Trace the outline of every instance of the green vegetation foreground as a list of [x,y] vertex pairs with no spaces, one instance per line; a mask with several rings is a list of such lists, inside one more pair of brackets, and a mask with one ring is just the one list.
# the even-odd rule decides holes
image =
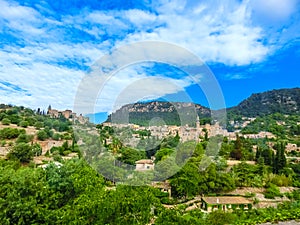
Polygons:
[[0,161],[0,218],[1,224],[150,224],[152,220],[156,224],[255,224],[270,221],[275,221],[295,219],[300,219],[300,210],[299,193],[295,192],[290,196],[294,201],[280,206],[276,209],[270,208],[256,210],[252,210],[248,212],[240,211],[235,211],[232,213],[225,213],[221,211],[216,211],[210,214],[203,213],[198,209],[190,211],[185,211],[184,207],[179,206],[172,209],[168,209],[163,206],[162,201],[165,197],[163,193],[156,189],[146,186],[142,187],[134,186],[136,187],[118,185],[115,189],[107,188],[107,184],[103,177],[98,174],[81,159],[76,159],[65,162],[61,167],[51,164],[45,169],[30,167],[23,167],[20,163],[13,161]]

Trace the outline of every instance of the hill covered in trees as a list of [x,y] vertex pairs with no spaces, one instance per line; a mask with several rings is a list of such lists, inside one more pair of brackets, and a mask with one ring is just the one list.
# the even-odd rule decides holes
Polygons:
[[228,109],[228,113],[249,117],[254,117],[268,115],[276,113],[287,114],[300,114],[300,88],[293,88],[291,89],[283,89],[268,91],[266,92],[253,94],[248,98],[236,106]]

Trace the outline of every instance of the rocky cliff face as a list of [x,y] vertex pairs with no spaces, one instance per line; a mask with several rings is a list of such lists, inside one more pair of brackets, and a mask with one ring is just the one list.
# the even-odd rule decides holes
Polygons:
[[[172,125],[189,124],[189,121],[195,121],[197,114],[201,120],[201,118],[211,118],[211,110],[208,108],[195,103],[172,102],[153,101],[151,102],[144,102],[125,105],[109,116],[108,121],[112,121],[116,123],[132,123],[142,125],[149,125],[149,121],[155,118],[161,119],[165,124]],[[292,89],[284,89],[268,91],[266,92],[253,94],[248,98],[236,106],[228,109],[227,110],[229,118],[231,116],[238,115],[248,117],[254,117],[267,115],[275,113],[290,114],[300,114],[300,88],[294,88]],[[214,114],[219,113],[216,110]],[[183,115],[190,115],[188,116],[181,116]]]
[[[115,112],[109,116],[108,121],[112,121],[116,123],[131,123],[143,125],[148,124],[151,119],[156,118],[160,118],[165,124],[172,125],[178,125],[182,123],[187,123],[189,119],[195,122],[197,115],[201,118],[210,117],[211,110],[198,104],[191,103],[173,102],[168,102],[152,101],[154,102],[138,103],[125,105]],[[188,120],[186,121],[180,121],[182,120]]]

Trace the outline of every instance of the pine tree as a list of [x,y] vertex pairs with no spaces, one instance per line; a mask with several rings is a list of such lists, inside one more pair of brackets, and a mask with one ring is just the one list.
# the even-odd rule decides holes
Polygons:
[[259,147],[257,147],[256,152],[256,154],[255,159],[257,163],[258,161],[258,160],[261,156],[261,151]]
[[275,146],[276,150],[276,154],[274,158],[273,169],[274,173],[278,174],[286,165],[285,148],[285,144],[284,142],[280,142]]
[[52,108],[50,104],[48,107],[47,114],[49,114],[49,112],[50,112]]

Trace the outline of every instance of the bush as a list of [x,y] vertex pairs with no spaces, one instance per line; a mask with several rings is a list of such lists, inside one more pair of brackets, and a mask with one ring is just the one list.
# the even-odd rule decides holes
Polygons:
[[41,146],[37,143],[36,143],[32,145],[32,151],[34,156],[40,156],[42,154],[42,150]]
[[63,155],[66,156],[70,154],[71,153],[73,152],[69,150],[65,150],[67,151],[63,151]]
[[300,190],[294,190],[293,192],[284,194],[287,195],[285,196],[292,200],[300,201]]
[[1,121],[3,125],[10,125],[11,123],[11,121],[7,118],[3,118],[5,119],[1,119],[3,120]]
[[265,196],[265,198],[274,199],[276,197],[281,197],[283,196],[280,192],[279,188],[275,185],[274,184],[270,184],[268,188],[266,190],[264,194]]
[[27,143],[33,140],[33,135],[20,134],[17,139],[16,142],[17,143],[21,143],[22,142]]
[[63,161],[61,155],[60,156],[59,152],[54,152],[53,156],[53,160],[55,161],[62,162]]
[[13,147],[11,151],[9,152],[8,157],[10,159],[16,159],[20,161],[21,162],[28,162],[32,159],[33,155],[32,147],[29,144],[25,143],[18,143],[17,145]]
[[4,147],[6,145],[6,141],[4,140],[2,141],[1,142],[1,147]]
[[25,128],[29,126],[29,125],[28,121],[22,121],[19,123],[19,127],[20,126]]
[[246,194],[245,192],[245,197],[248,198],[256,197],[255,196],[256,194],[251,192],[247,192]]
[[61,151],[61,147],[59,147],[53,146],[52,148],[51,146],[50,153],[59,152]]
[[38,140],[44,141],[45,140],[48,138],[48,134],[43,130],[41,130],[37,132],[37,136]]
[[38,121],[34,123],[34,127],[39,130],[40,129],[44,127],[44,126],[43,122]]
[[235,221],[237,218],[237,216],[233,214],[224,212],[222,210],[218,210],[213,212],[209,214],[208,214],[206,222],[206,224],[211,225],[217,225],[232,224],[232,221]]
[[12,128],[8,127],[9,128],[5,128],[1,130],[0,131],[0,138],[3,139],[12,139],[17,138],[20,134],[24,134],[27,132],[23,129]]
[[271,179],[271,183],[275,184],[277,186],[281,187],[285,186],[289,186],[292,185],[292,180],[288,177],[283,174],[279,175],[276,175]]
[[53,139],[54,140],[58,140],[56,141],[60,140],[61,137],[59,133],[54,133],[52,137]]

